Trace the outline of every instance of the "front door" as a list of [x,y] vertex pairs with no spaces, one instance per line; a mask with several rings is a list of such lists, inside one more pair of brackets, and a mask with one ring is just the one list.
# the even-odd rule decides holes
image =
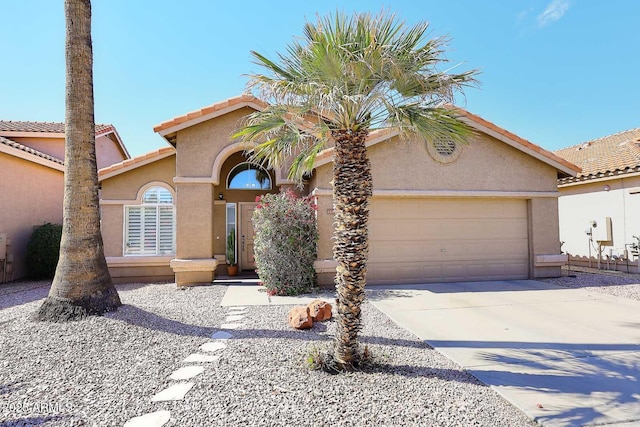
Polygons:
[[240,229],[238,244],[239,244],[240,260],[240,270],[256,270],[254,251],[254,230],[252,222],[252,217],[256,204],[251,202],[243,203],[240,204],[240,213],[239,217]]

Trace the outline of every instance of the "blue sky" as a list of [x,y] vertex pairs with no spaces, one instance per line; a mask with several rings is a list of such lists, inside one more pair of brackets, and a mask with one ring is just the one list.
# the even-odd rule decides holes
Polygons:
[[[96,122],[114,124],[133,156],[167,145],[151,128],[158,123],[244,92],[247,79],[244,75],[258,70],[251,62],[250,49],[272,56],[301,34],[304,20],[315,20],[316,13],[391,10],[408,23],[429,21],[431,36],[448,35],[451,39],[447,56],[453,64],[461,64],[459,69],[480,68],[481,87],[468,89],[457,104],[545,148],[552,150],[640,126],[640,33],[637,29],[640,12],[639,0],[498,0],[488,1],[466,0],[449,1],[413,0],[303,1],[134,0],[93,0],[94,79]],[[63,0],[1,0],[0,9],[3,17],[0,32],[2,63],[0,67],[0,120],[64,121],[64,29]]]

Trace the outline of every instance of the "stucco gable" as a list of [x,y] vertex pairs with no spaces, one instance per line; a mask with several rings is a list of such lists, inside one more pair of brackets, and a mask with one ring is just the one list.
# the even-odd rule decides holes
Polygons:
[[[36,139],[47,138],[55,138],[65,139],[65,124],[61,122],[12,121],[0,120],[0,135],[9,138],[32,138]],[[95,124],[95,134],[96,138],[104,136],[114,141],[121,153],[123,159],[127,159],[131,157],[116,129],[112,124]]]
[[560,176],[574,176],[581,171],[580,167],[557,155],[541,147],[486,120],[481,117],[459,107],[452,106],[450,107],[460,114],[460,119],[475,129],[509,145],[535,158],[556,168]]
[[[555,168],[558,172],[558,176],[574,176],[581,171],[579,167],[543,148],[524,139],[478,116],[458,107],[451,106],[449,108],[453,109],[460,114],[459,119],[467,124],[477,131],[487,135],[537,159]],[[368,137],[366,143],[368,147],[381,143],[387,142],[399,134],[392,129],[379,129],[371,132]],[[316,159],[315,168],[333,161],[333,148],[331,147],[319,153]]]
[[[446,194],[452,196],[462,192],[472,191],[478,194],[501,192],[518,194],[543,192],[548,195],[557,191],[557,169],[489,135],[478,132],[468,143],[458,148],[459,152],[450,159],[443,160],[437,155],[422,141],[416,138],[405,140],[396,135],[385,139],[368,147],[368,153],[371,164],[374,194],[380,195],[389,193],[411,195],[429,194],[434,195]],[[315,169],[310,187],[330,190],[333,177],[331,160],[326,158],[324,163]]]
[[0,152],[32,162],[55,170],[64,171],[64,165],[63,161],[47,154],[24,145],[7,138],[0,136]]
[[153,131],[158,133],[174,146],[175,142],[175,135],[178,131],[215,118],[236,110],[246,107],[250,107],[256,110],[263,110],[267,105],[267,103],[249,94],[242,94],[242,95],[224,100],[202,108],[174,118],[155,126]]
[[160,160],[170,156],[175,155],[175,149],[172,147],[164,147],[157,150],[117,163],[101,169],[98,172],[98,177],[100,181],[125,173],[143,166]]

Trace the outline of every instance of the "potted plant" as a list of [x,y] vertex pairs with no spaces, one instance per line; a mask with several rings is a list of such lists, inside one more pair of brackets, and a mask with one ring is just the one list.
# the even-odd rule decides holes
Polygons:
[[226,258],[228,273],[229,276],[236,276],[238,272],[238,267],[236,261],[235,248],[236,246],[235,229],[231,229],[227,237],[226,248]]

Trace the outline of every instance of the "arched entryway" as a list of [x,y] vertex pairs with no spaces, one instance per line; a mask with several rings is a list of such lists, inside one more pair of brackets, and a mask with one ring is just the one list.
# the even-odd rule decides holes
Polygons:
[[[269,193],[276,193],[280,191],[276,183],[275,173],[249,161],[246,155],[242,152],[233,153],[222,163],[219,175],[220,179],[218,185],[214,186],[214,194],[215,206],[213,231],[214,235],[214,250],[217,258],[226,257],[226,250],[227,238],[233,229],[236,236],[235,258],[241,271],[255,270],[255,262],[253,254],[253,240],[254,232],[251,220],[257,197]],[[226,264],[218,267],[221,274],[226,273]]]

